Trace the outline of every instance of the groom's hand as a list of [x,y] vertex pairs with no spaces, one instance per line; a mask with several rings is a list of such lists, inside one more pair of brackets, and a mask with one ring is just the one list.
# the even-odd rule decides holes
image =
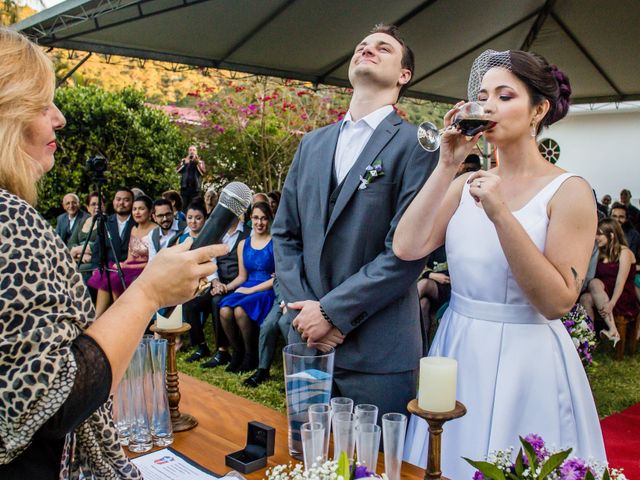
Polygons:
[[288,303],[287,308],[293,310],[299,310],[300,312],[293,321],[292,325],[298,332],[301,336],[303,340],[309,343],[317,342],[328,334],[333,327],[322,315],[319,301],[306,300],[298,302]]

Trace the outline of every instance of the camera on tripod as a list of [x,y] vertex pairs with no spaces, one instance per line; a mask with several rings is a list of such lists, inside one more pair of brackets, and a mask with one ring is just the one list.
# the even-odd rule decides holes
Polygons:
[[108,167],[108,163],[105,157],[100,155],[95,155],[88,158],[86,162],[86,170],[92,175],[95,182],[104,183],[106,180],[105,173]]

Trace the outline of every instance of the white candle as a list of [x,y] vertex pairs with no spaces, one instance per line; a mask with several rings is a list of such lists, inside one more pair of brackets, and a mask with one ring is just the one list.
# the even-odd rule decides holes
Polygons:
[[174,310],[171,315],[167,318],[157,313],[156,328],[163,330],[168,330],[177,329],[182,327],[182,305],[178,305]]
[[443,357],[425,357],[420,360],[420,372],[418,394],[418,404],[421,409],[433,412],[444,412],[454,410],[456,401],[457,361],[454,359]]

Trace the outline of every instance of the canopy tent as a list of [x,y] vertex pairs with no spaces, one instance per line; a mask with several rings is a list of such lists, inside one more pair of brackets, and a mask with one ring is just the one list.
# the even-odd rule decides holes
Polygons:
[[416,55],[416,70],[408,96],[450,102],[465,98],[468,72],[473,59],[487,47],[497,50],[522,49],[538,52],[556,63],[571,77],[575,103],[616,102],[640,99],[640,2],[635,0],[411,0],[68,0],[22,21],[14,26],[44,46],[119,55],[297,79],[317,84],[348,86],[347,68],[354,46],[375,23],[396,23]]

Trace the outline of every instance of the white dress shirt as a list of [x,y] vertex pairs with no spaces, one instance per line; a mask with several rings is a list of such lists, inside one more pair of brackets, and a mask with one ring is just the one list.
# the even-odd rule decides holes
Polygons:
[[356,122],[353,121],[350,112],[347,113],[341,125],[336,149],[335,160],[334,159],[338,185],[343,181],[356,161],[375,130],[379,125],[393,110],[392,105],[385,105],[369,114]]
[[130,214],[124,221],[120,221],[119,217],[116,214],[116,218],[118,226],[118,230],[120,238],[122,238],[124,230],[128,221],[131,217]]
[[[166,248],[169,242],[180,230],[178,224],[178,220],[175,218],[169,230],[165,233],[159,226],[160,232],[159,239],[160,249]],[[152,235],[155,230],[154,228],[147,236],[149,247],[149,260],[151,260],[158,252],[155,247],[154,243],[152,239]],[[187,232],[188,228],[183,231]]]
[[[244,227],[243,222],[239,221],[236,227],[236,229],[230,234],[228,230],[223,237],[222,243],[227,246],[230,252],[234,246],[240,234],[244,231]],[[217,271],[206,278],[209,282],[220,278]],[[217,265],[217,261],[215,257],[212,260],[213,263]]]

